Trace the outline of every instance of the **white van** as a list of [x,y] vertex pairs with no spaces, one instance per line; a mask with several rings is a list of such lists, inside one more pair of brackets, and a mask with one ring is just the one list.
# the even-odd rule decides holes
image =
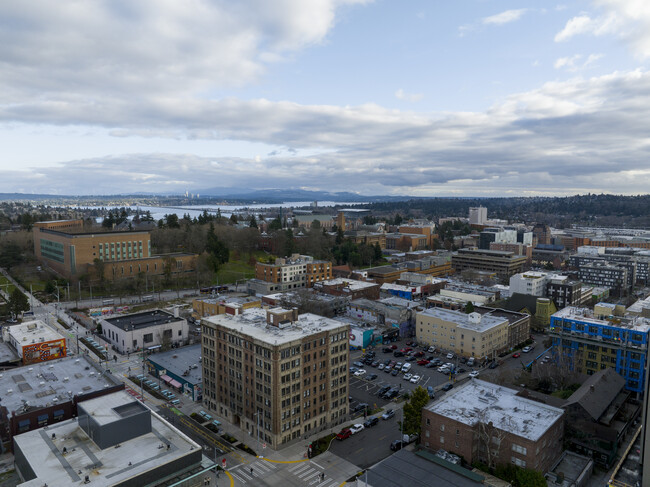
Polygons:
[[402,367],[401,371],[404,373],[406,373],[410,371],[412,364],[407,362]]

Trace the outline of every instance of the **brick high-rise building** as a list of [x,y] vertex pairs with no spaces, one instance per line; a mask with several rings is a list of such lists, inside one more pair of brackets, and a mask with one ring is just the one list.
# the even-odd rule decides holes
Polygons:
[[274,449],[282,448],[302,438],[341,423],[348,418],[348,388],[349,324],[307,313],[299,316],[296,310],[274,309],[250,309],[237,316],[221,315],[202,319],[203,402],[206,407]]

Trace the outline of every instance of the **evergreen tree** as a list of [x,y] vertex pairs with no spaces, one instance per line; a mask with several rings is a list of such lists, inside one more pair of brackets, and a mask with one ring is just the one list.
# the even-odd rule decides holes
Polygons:
[[206,249],[208,253],[208,263],[209,265],[215,273],[219,271],[220,266],[229,260],[229,248],[217,237],[213,223],[211,221],[207,236]]
[[256,220],[255,215],[251,215],[249,222],[249,227],[254,228],[258,228],[258,225]]
[[29,310],[29,302],[27,297],[16,287],[12,293],[11,293],[8,304],[8,309],[11,314],[15,316],[19,315],[21,312]]

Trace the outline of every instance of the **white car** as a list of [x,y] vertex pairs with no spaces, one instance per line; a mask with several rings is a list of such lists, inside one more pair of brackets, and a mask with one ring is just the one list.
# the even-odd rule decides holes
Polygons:
[[428,353],[434,353],[436,349],[434,346],[430,346],[428,349]]
[[529,346],[527,346],[522,349],[523,354],[524,353],[528,353],[533,349]]
[[414,375],[410,380],[411,383],[418,383],[421,378],[419,375]]
[[479,372],[477,371],[473,371],[469,373],[469,377],[470,377],[474,378],[479,376]]
[[354,373],[354,376],[359,377],[360,377],[366,374],[366,370],[362,369],[360,369]]
[[364,428],[363,424],[355,424],[349,428],[350,430],[353,435],[363,430]]
[[454,358],[454,354],[450,352],[450,353],[447,354],[446,358],[448,359],[452,359]]
[[403,376],[403,379],[408,381],[409,379],[410,381],[413,375],[410,373],[408,373]]
[[383,364],[379,364],[378,369],[379,370],[383,370],[385,368],[385,364],[381,363]]
[[450,370],[447,366],[442,366],[437,368],[438,372],[445,374],[447,374],[451,371]]

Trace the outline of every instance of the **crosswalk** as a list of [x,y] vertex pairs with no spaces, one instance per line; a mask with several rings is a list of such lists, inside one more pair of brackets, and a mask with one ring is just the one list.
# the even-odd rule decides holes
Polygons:
[[[250,464],[238,466],[228,470],[237,484],[252,485],[257,485],[256,479],[266,477],[278,471],[278,466],[282,467],[284,466],[262,460],[258,460]],[[302,462],[293,465],[286,470],[292,475],[303,481],[305,486],[332,487],[338,485],[335,479],[326,476],[321,481],[323,470],[311,462]]]

